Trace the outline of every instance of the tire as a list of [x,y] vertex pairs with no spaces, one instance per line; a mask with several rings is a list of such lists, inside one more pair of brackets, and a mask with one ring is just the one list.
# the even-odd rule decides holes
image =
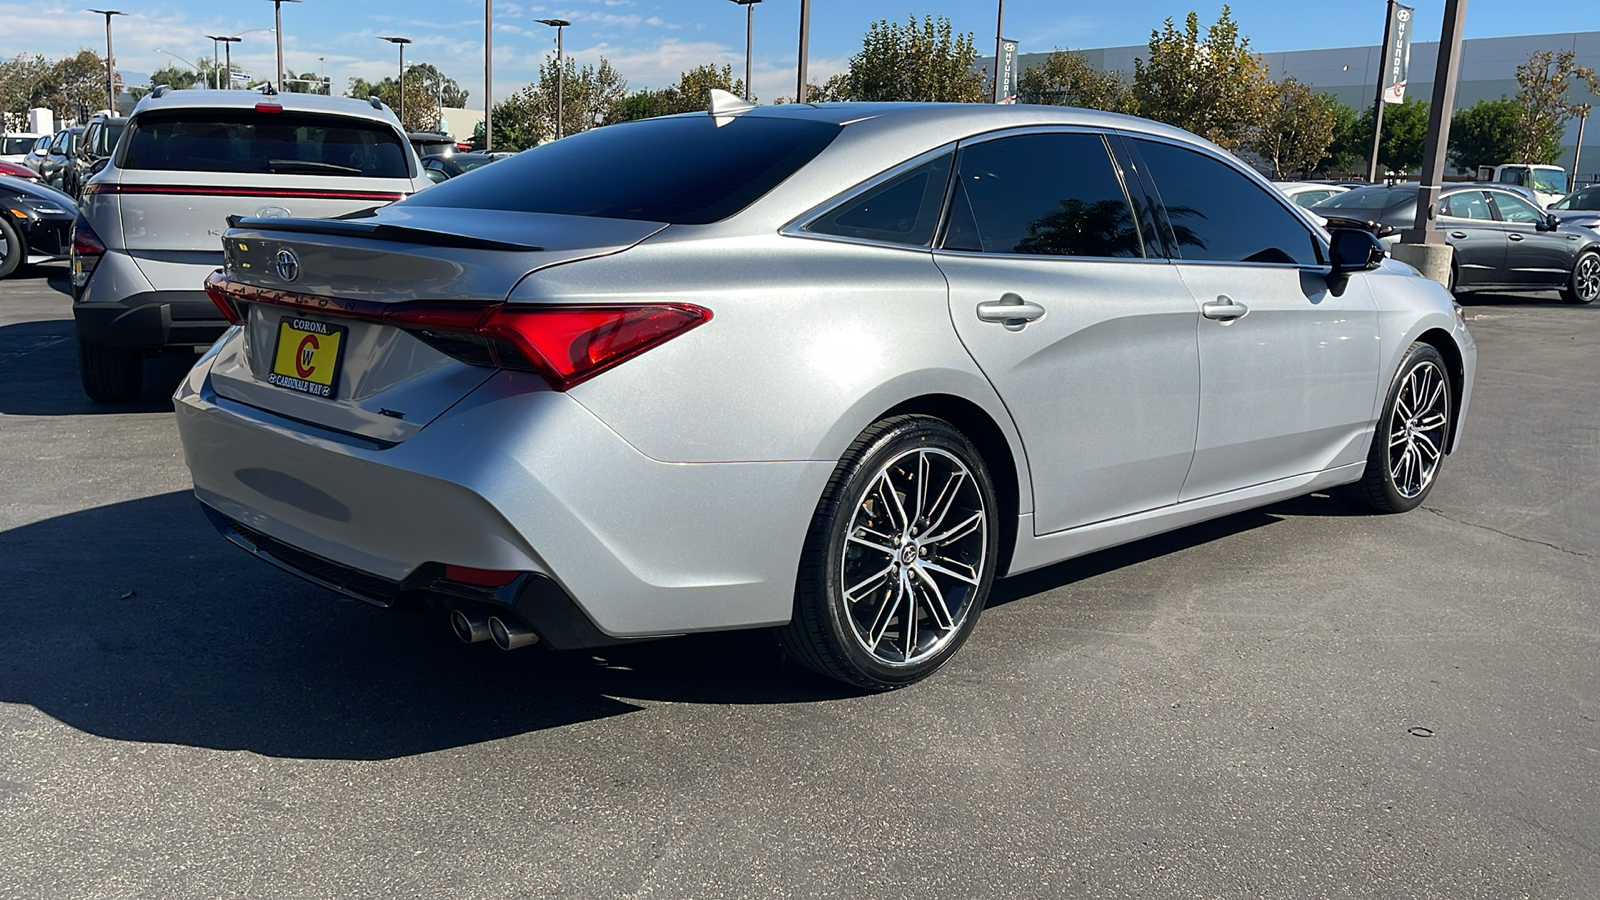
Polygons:
[[988,470],[974,445],[948,422],[925,416],[902,416],[879,421],[854,441],[837,467],[818,506],[805,543],[798,576],[793,619],[777,631],[788,653],[819,673],[859,687],[880,691],[900,688],[926,678],[947,662],[960,648],[975,627],[994,580],[999,541],[998,502]]
[[1452,387],[1444,358],[1435,347],[1418,341],[1410,346],[1390,388],[1374,436],[1363,478],[1345,489],[1345,498],[1358,506],[1377,513],[1404,513],[1422,504],[1436,482],[1451,431]]
[[1600,298],[1600,251],[1588,250],[1581,254],[1575,264],[1567,286],[1562,291],[1563,298],[1571,302],[1587,305]]
[[0,217],[0,279],[6,278],[18,270],[27,254],[27,249],[14,227],[4,219]]
[[141,396],[143,384],[143,352],[135,348],[111,347],[87,343],[79,339],[78,347],[80,377],[85,392],[93,402],[107,404],[132,402]]

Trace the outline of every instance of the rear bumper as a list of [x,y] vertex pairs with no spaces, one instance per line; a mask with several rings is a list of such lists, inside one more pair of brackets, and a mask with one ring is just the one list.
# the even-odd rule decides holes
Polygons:
[[228,325],[204,291],[148,291],[130,296],[117,303],[101,304],[75,304],[74,313],[79,337],[86,342],[100,345],[152,349],[185,346],[205,346],[211,344],[226,331]]
[[[789,619],[801,548],[818,498],[834,466],[819,462],[668,464],[646,458],[567,395],[530,387],[535,377],[501,372],[401,445],[379,445],[276,416],[217,396],[209,387],[209,355],[190,374],[174,397],[177,423],[199,500],[222,519],[302,553],[382,583],[413,586],[435,566],[444,564],[530,573],[532,585],[547,582],[605,637],[622,638],[781,624]],[[516,609],[539,630],[538,614],[524,612],[519,599]],[[562,606],[541,589],[542,603]]]

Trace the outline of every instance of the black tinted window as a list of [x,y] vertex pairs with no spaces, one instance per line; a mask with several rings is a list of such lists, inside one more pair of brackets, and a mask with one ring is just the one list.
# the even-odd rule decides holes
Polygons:
[[1265,189],[1234,168],[1200,153],[1164,143],[1140,140],[1134,142],[1148,167],[1167,212],[1182,258],[1196,260],[1317,265],[1320,261],[1311,231]]
[[807,226],[806,231],[924,247],[931,244],[943,204],[953,153],[947,153],[873,188]]
[[837,124],[749,115],[718,119],[706,114],[638,121],[598,128],[536,147],[496,163],[470,178],[451,180],[401,202],[424,206],[508,210],[645,220],[681,224],[706,224],[742,210],[814,158],[840,132]]
[[953,192],[950,222],[942,246],[954,250],[1087,257],[1138,257],[1143,254],[1138,228],[1102,137],[1091,134],[1056,133],[1023,135],[982,142],[963,149],[958,158],[957,182]]
[[345,117],[288,112],[263,113],[252,110],[179,110],[141,114],[135,123],[120,165],[128,169],[410,178],[410,150],[393,129],[379,122]]

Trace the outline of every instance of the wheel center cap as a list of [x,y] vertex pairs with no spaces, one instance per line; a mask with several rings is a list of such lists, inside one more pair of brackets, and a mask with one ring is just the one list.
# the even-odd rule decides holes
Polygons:
[[909,566],[915,562],[917,557],[917,548],[913,545],[908,543],[901,548],[899,555],[902,563]]

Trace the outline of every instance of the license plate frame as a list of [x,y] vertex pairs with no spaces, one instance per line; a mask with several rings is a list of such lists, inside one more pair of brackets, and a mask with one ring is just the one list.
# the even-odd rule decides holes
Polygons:
[[[339,379],[349,330],[348,326],[288,314],[277,321],[277,337],[268,368],[267,383],[288,390],[327,400],[337,400]],[[331,340],[332,347],[323,346]]]

